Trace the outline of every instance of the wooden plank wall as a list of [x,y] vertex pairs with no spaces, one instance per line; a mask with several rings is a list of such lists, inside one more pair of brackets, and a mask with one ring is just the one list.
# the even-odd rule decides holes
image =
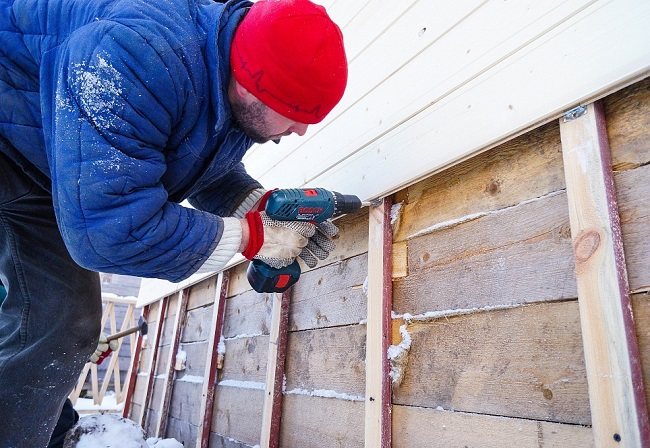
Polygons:
[[[214,299],[219,296],[215,291],[216,276],[197,284],[189,288],[189,297],[184,326],[182,330],[178,353],[187,360],[183,363],[176,362],[179,369],[174,379],[167,423],[166,437],[173,437],[182,442],[187,447],[194,447],[197,439],[197,431],[200,420],[199,411],[205,365],[208,358],[207,347]],[[171,298],[163,328],[163,332],[158,348],[158,363],[152,396],[149,401],[148,417],[144,427],[147,434],[153,435],[158,423],[160,403],[164,385],[164,374],[171,344],[178,297],[176,293]],[[134,419],[141,415],[144,398],[144,372],[148,371],[154,347],[147,343],[143,347],[132,405],[131,418]],[[161,302],[151,304],[149,328],[155,327],[156,323],[155,319]]]
[[[477,446],[503,446],[505,434],[510,438],[509,446],[533,446],[557,433],[563,444],[543,446],[588,446],[590,438],[590,417],[571,244],[558,124],[553,122],[417,184],[398,194],[395,202],[403,202],[403,209],[395,237],[396,244],[405,243],[407,275],[394,281],[393,307],[396,314],[416,317],[395,320],[394,345],[403,339],[397,327],[404,325],[412,340],[407,358],[402,361],[403,379],[394,389],[393,441],[395,446]],[[425,419],[429,425],[414,424]]]
[[[402,344],[403,357],[394,360],[394,371],[402,374],[393,388],[393,447],[538,447],[593,447],[591,423],[558,123],[554,121],[394,194],[393,345]],[[366,212],[337,221],[342,231],[334,255],[322,265],[305,272],[293,291],[290,313],[280,446],[304,448],[330,446],[361,447],[364,443],[365,345],[366,294],[368,219]],[[609,96],[604,100],[633,305],[646,383],[650,378],[650,174],[650,78]],[[270,325],[271,297],[251,290],[245,278],[246,264],[231,269],[224,321],[225,362],[217,377],[210,447],[245,448],[259,444]],[[188,354],[185,369],[176,373],[166,437],[175,437],[189,447],[195,446],[199,404],[215,292],[215,276],[192,287],[180,348]],[[153,349],[144,346],[131,415],[135,420],[141,414],[143,380]],[[167,359],[177,297],[171,295],[158,358]],[[163,380],[157,377],[150,403],[159,403]],[[146,430],[155,428],[159,410],[151,408]],[[158,316],[159,301],[151,305],[149,316]]]

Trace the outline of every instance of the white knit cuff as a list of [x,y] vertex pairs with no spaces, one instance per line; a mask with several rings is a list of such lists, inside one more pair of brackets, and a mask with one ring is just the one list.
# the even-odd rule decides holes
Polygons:
[[238,253],[242,238],[242,229],[239,219],[230,217],[223,218],[224,230],[220,240],[216,248],[213,252],[196,273],[215,272],[221,271],[230,260]]
[[243,218],[246,213],[251,210],[254,205],[259,201],[266,191],[264,188],[259,188],[252,191],[244,200],[238,207],[235,211],[232,216],[236,218]]

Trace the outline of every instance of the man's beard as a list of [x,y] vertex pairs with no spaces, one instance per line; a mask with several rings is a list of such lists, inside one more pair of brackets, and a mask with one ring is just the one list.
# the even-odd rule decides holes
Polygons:
[[271,138],[266,128],[265,116],[266,106],[260,102],[253,102],[249,104],[245,104],[238,102],[231,105],[233,116],[238,127],[250,138],[256,143],[262,144],[268,142]]

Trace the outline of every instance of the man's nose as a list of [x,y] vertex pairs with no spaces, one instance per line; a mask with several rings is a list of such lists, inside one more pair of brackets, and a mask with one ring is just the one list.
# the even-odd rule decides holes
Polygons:
[[300,123],[296,123],[290,128],[291,132],[295,133],[300,136],[303,136],[306,132],[309,125],[308,124]]

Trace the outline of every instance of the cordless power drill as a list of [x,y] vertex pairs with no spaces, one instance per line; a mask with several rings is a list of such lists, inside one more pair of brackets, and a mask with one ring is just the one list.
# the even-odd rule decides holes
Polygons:
[[[345,195],[320,188],[312,188],[310,189],[283,189],[277,190],[270,194],[265,207],[265,211],[269,218],[280,221],[298,221],[320,223],[333,217],[353,212],[368,204],[362,202],[356,195]],[[253,289],[258,292],[283,292],[298,281],[302,270],[296,260],[288,266],[278,269],[273,268],[259,260],[253,260],[249,265],[247,272],[247,278]]]

